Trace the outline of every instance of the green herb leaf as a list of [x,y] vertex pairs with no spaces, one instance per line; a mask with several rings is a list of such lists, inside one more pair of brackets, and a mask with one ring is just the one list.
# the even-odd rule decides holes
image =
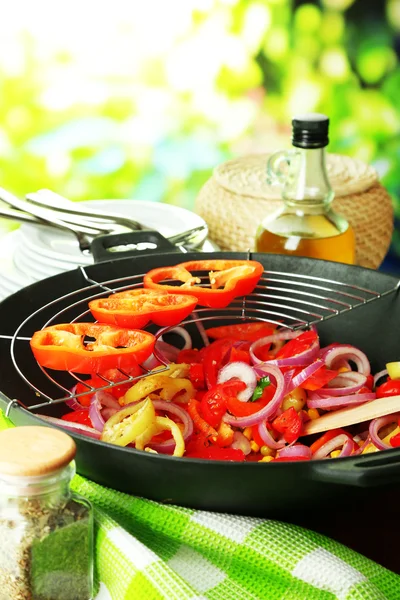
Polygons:
[[270,380],[268,376],[267,376],[260,378],[260,379],[253,393],[252,397],[250,401],[252,402],[257,400],[262,397],[263,391],[263,390],[271,384]]

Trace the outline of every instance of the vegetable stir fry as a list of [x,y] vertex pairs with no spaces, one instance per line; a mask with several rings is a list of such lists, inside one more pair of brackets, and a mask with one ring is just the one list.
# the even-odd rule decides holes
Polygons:
[[[391,378],[386,370],[372,376],[367,356],[359,349],[349,345],[334,343],[321,348],[317,329],[295,332],[266,323],[252,322],[211,328],[206,331],[212,343],[200,349],[191,348],[191,338],[179,326],[176,331],[184,336],[185,347],[182,351],[159,340],[157,356],[163,355],[167,368],[153,356],[146,362],[153,374],[144,376],[142,369],[136,363],[128,373],[136,379],[130,383],[124,383],[124,376],[118,369],[102,373],[109,380],[120,384],[109,389],[85,393],[85,383],[79,384],[78,397],[69,403],[73,410],[60,420],[47,417],[50,421],[109,443],[154,453],[207,460],[275,462],[321,459],[351,456],[400,446],[400,412],[344,429],[334,429],[317,436],[304,436],[304,424],[334,410],[358,405],[400,393],[400,379]],[[93,388],[104,387],[104,379],[93,373],[87,384]],[[389,374],[400,376],[399,363],[389,363]]]
[[[343,429],[326,427],[327,415],[400,394],[400,362],[390,362],[385,370],[372,376],[368,358],[360,349],[346,344],[333,343],[322,348],[317,330],[294,331],[265,322],[244,322],[201,330],[204,348],[193,348],[190,334],[178,324],[200,305],[216,309],[228,306],[235,297],[251,294],[263,273],[263,265],[257,261],[219,260],[199,260],[151,270],[143,278],[144,287],[113,294],[106,298],[91,301],[88,308],[98,322],[53,325],[35,333],[31,340],[32,353],[42,367],[85,374],[90,376],[77,384],[67,403],[71,411],[60,419],[44,416],[50,422],[108,443],[148,452],[200,459],[247,462],[251,461],[268,462],[322,459],[352,456],[400,446],[400,412],[361,422]],[[142,329],[150,323],[171,326],[184,338],[184,348],[180,350]],[[326,425],[318,429],[324,434],[310,436],[312,422]]]

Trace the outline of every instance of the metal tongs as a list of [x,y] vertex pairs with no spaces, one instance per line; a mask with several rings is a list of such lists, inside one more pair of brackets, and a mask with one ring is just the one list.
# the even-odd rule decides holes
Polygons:
[[[118,214],[108,213],[95,209],[87,209],[49,190],[41,190],[26,195],[26,200],[20,199],[6,190],[0,188],[0,199],[6,206],[0,206],[0,217],[20,222],[43,225],[72,233],[77,238],[81,252],[87,253],[92,251],[92,242],[101,236],[108,236],[148,231],[144,225],[136,221],[122,216]],[[159,238],[166,240],[169,244],[184,252],[191,249],[198,249],[206,239],[209,230],[205,224],[200,226],[165,238],[156,232]]]

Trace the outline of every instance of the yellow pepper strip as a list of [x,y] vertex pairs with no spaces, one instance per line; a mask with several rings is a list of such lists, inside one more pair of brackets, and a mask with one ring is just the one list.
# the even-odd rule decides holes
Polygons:
[[[157,435],[162,431],[156,423],[156,421],[147,428],[136,438],[135,443],[135,448],[139,450],[144,450],[146,445],[148,444],[153,437]],[[151,449],[146,449],[149,450]]]
[[177,402],[187,403],[191,398],[195,396],[195,390],[193,384],[187,379],[183,378],[171,377],[167,375],[151,375],[140,380],[131,387],[119,400],[120,405],[124,405],[139,401],[158,390],[160,390],[160,398],[166,401],[170,401],[178,394]]
[[[381,440],[386,444],[390,444],[390,439],[394,436],[400,433],[400,427],[398,426],[397,426]],[[370,453],[377,452],[378,450],[374,444],[371,443],[366,446],[361,454],[365,454]]]
[[184,453],[185,449],[185,445],[181,430],[180,429],[175,422],[168,418],[164,417],[156,417],[155,422],[158,427],[159,427],[159,431],[166,430],[166,429],[170,430],[173,437],[175,441],[175,448],[173,454],[175,456],[182,457]]
[[397,362],[391,362],[386,364],[386,368],[388,372],[389,377],[393,380],[400,379],[400,361],[395,361]]
[[141,402],[127,407],[111,416],[106,422],[100,438],[102,441],[121,446],[126,446],[134,441],[155,422],[156,417],[153,404],[149,398]]

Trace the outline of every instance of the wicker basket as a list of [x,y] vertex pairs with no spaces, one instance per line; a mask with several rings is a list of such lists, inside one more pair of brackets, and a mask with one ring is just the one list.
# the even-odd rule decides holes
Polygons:
[[[266,164],[269,154],[259,154],[247,156],[221,164],[214,171],[213,176],[202,186],[195,203],[195,210],[208,224],[211,239],[217,243],[222,250],[244,251],[254,248],[256,228],[266,215],[281,205],[280,188],[266,184]],[[379,268],[389,248],[393,230],[393,208],[390,196],[386,189],[379,183],[376,171],[361,161],[339,155],[327,154],[328,175],[335,194],[333,209],[345,217],[354,228],[356,239],[356,260],[358,265],[371,268]]]

